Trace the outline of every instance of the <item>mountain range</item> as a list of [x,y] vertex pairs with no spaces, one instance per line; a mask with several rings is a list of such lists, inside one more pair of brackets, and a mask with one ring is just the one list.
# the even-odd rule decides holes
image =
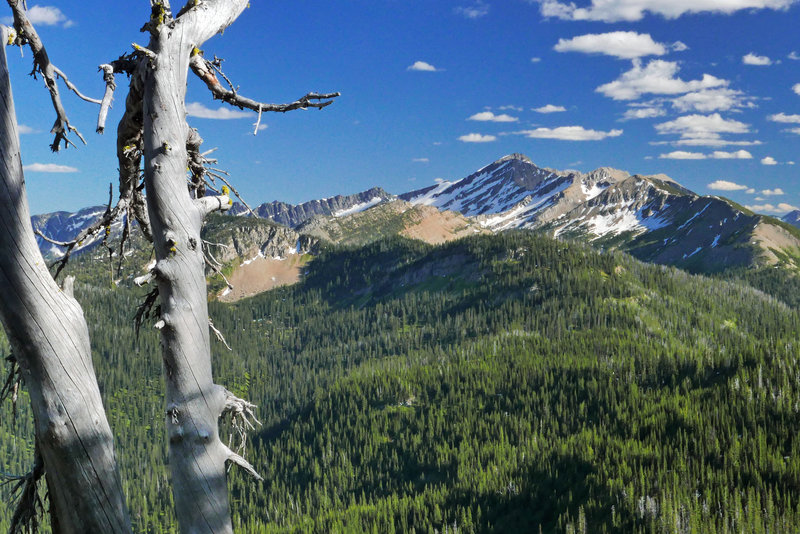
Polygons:
[[[238,202],[215,226],[219,230],[227,224],[237,227],[222,240],[229,250],[238,251],[235,258],[224,254],[224,262],[240,263],[280,261],[289,257],[274,250],[300,250],[300,236],[306,236],[305,251],[312,251],[311,240],[357,245],[395,234],[432,243],[440,243],[468,235],[526,229],[563,240],[585,242],[601,249],[613,248],[623,250],[644,261],[675,266],[693,272],[715,273],[731,269],[782,265],[794,270],[800,266],[800,211],[789,213],[782,220],[755,213],[723,197],[698,195],[665,175],[640,175],[605,167],[585,173],[539,167],[523,154],[510,154],[457,181],[438,181],[434,185],[395,196],[378,187],[359,193],[315,200],[296,205],[276,201],[259,205],[252,210],[257,216],[285,227],[285,231],[246,229],[252,213]],[[104,212],[105,207],[91,207],[72,213],[60,212],[32,217],[33,225],[45,235],[60,242],[70,239]],[[40,245],[47,256],[58,256],[59,248],[40,238]],[[302,261],[298,263],[289,279],[297,278]],[[84,248],[91,247],[98,238],[85,240]],[[253,291],[257,292],[271,286],[258,283]]]

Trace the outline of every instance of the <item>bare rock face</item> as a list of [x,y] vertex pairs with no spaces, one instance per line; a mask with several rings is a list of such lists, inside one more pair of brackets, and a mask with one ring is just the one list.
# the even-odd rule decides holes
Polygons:
[[211,244],[212,253],[218,262],[225,264],[238,260],[245,261],[258,257],[284,259],[291,255],[313,254],[317,252],[320,240],[306,235],[301,235],[290,228],[277,225],[262,219],[219,216],[212,219],[204,230],[204,239]]
[[[338,195],[333,197],[315,200],[296,205],[275,201],[259,205],[254,210],[258,216],[292,228],[296,228],[315,216],[335,216],[351,210],[358,211],[359,207],[370,207],[395,197],[378,186],[365,191],[349,195]],[[239,204],[235,204],[229,212],[234,215],[247,215],[246,209]]]

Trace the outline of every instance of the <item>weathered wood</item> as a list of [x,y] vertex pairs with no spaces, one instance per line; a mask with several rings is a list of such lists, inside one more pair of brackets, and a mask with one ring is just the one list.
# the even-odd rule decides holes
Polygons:
[[206,284],[200,231],[205,214],[211,209],[227,208],[228,197],[195,199],[190,196],[186,180],[188,126],[186,122],[185,95],[191,49],[218,31],[209,31],[210,25],[219,28],[232,22],[247,5],[245,0],[222,2],[202,2],[185,12],[179,20],[150,26],[151,38],[148,48],[156,57],[148,57],[143,90],[143,148],[148,210],[157,264],[154,269],[161,305],[161,338],[166,390],[166,423],[169,442],[169,458],[176,512],[183,533],[232,533],[226,478],[226,464],[232,453],[219,439],[218,421],[226,406],[226,390],[213,382],[211,366]]
[[[113,438],[105,414],[92,363],[87,325],[78,302],[55,284],[40,253],[32,230],[23,177],[16,119],[4,47],[0,47],[0,288],[0,316],[23,376],[32,404],[38,446],[44,464],[55,531],[66,533],[104,532],[113,533],[131,531],[113,448]],[[9,34],[4,27],[2,38],[5,43]]]

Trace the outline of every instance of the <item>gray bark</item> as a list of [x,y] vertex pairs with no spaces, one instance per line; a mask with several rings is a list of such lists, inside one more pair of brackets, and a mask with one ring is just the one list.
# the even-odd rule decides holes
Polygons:
[[[92,363],[87,325],[80,306],[68,290],[62,291],[53,280],[38,249],[31,226],[22,170],[17,126],[4,46],[0,46],[0,283],[0,315],[31,398],[38,446],[44,463],[55,532],[69,533],[104,532],[112,533],[131,531],[113,448],[113,438],[105,414]],[[3,44],[8,34],[3,29]]]
[[204,216],[214,209],[227,208],[228,197],[192,199],[186,181],[188,126],[185,119],[185,92],[191,50],[231,23],[246,6],[247,0],[221,1],[209,0],[189,9],[176,20],[150,28],[149,60],[144,74],[143,105],[143,146],[148,209],[157,263],[154,272],[158,285],[161,307],[160,327],[166,387],[166,423],[169,442],[169,458],[176,512],[183,533],[232,533],[226,479],[226,462],[239,460],[219,439],[218,421],[230,398],[227,391],[213,382],[211,366],[206,282],[200,232]]

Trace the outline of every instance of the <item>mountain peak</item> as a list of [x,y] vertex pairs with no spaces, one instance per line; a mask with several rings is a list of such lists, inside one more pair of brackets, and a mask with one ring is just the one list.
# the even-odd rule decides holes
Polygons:
[[783,221],[796,226],[800,227],[800,210],[795,210],[788,213],[784,216],[782,218]]
[[503,163],[509,161],[515,160],[524,162],[530,164],[534,164],[532,160],[525,155],[520,153],[512,153],[501,158],[494,163]]

